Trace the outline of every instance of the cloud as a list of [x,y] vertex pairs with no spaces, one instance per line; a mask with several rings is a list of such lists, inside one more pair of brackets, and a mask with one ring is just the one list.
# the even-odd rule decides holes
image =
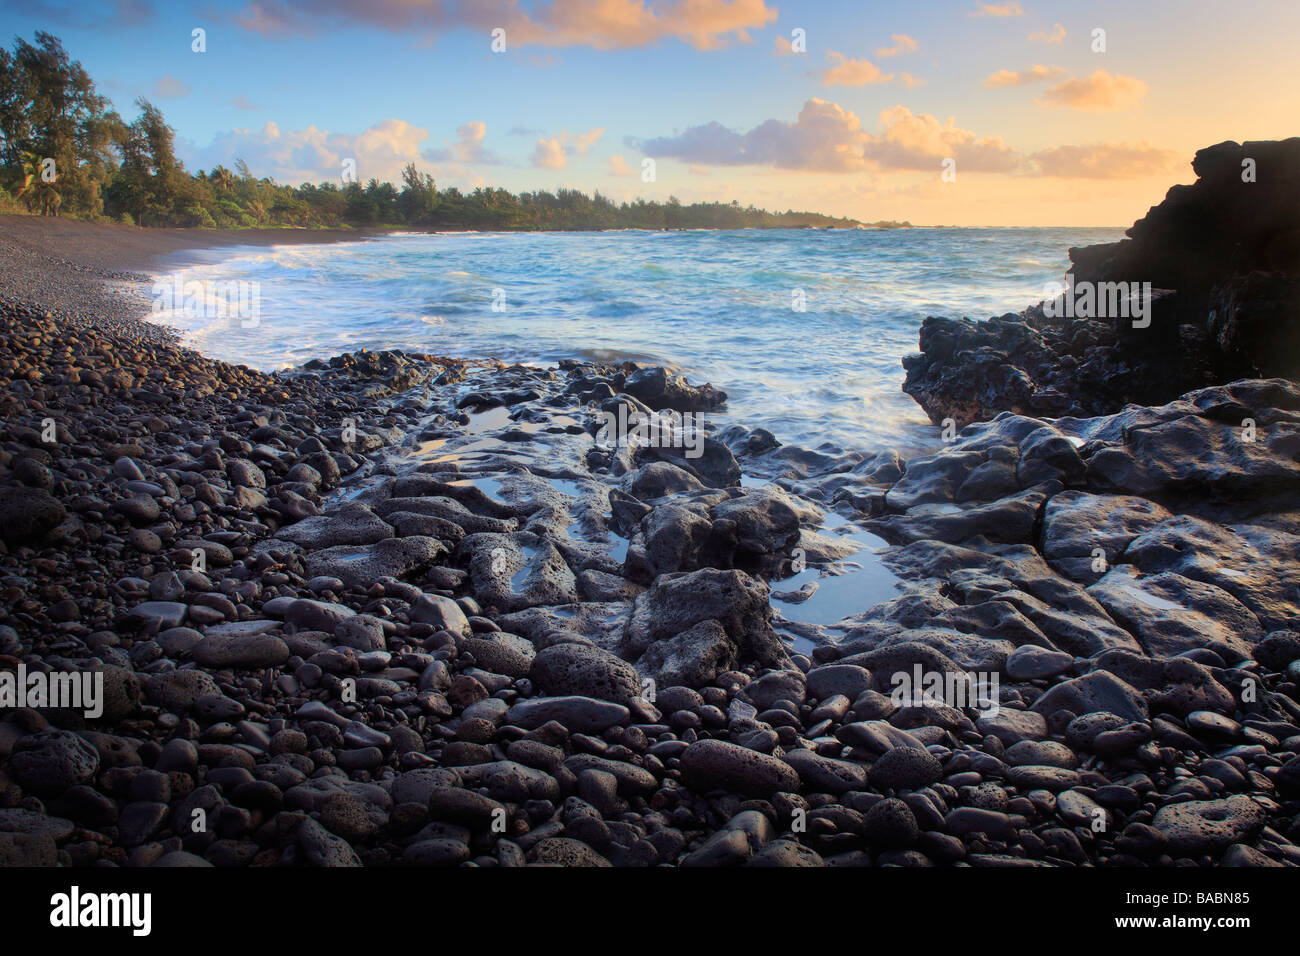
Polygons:
[[264,108],[243,95],[236,95],[232,100],[232,105],[241,110],[259,110]]
[[956,125],[955,118],[945,120],[898,105],[880,112],[875,133],[863,128],[856,114],[837,104],[820,99],[807,100],[794,123],[771,118],[746,132],[733,131],[716,122],[693,127],[676,136],[628,142],[648,156],[674,159],[696,166],[759,166],[800,171],[847,173],[910,171],[938,174],[944,159],[954,159],[959,172],[1002,174],[1030,178],[1113,179],[1137,178],[1163,172],[1177,162],[1176,153],[1145,143],[1132,144],[1111,143],[1082,146],[1062,145],[1026,155],[1009,146],[1001,137],[982,136]]
[[875,51],[877,56],[884,58],[914,52],[918,49],[918,44],[913,38],[905,34],[895,34],[890,36],[894,46],[880,48]]
[[535,167],[551,169],[565,169],[569,155],[585,155],[605,133],[605,128],[601,127],[578,133],[565,130],[551,137],[544,137],[538,139],[530,161]]
[[1020,4],[1016,2],[1009,2],[1005,3],[977,3],[975,10],[969,12],[968,16],[977,18],[988,17],[1002,18],[1007,17],[1017,17],[1023,15],[1023,10]]
[[483,146],[487,128],[485,123],[477,120],[462,124],[457,130],[457,138],[456,142],[442,149],[430,149],[422,151],[421,156],[433,162],[450,162],[466,165],[488,165],[499,164],[502,160]]
[[775,55],[784,57],[794,55],[792,39],[778,34],[774,36],[774,51]]
[[827,58],[836,61],[836,65],[826,70],[821,77],[826,86],[860,86],[890,82],[894,78],[893,74],[884,74],[877,66],[865,59],[858,60],[850,59],[835,51],[828,51]]
[[705,167],[695,164],[690,164],[688,167],[688,172],[694,175],[703,176],[707,176],[711,175],[711,171]]
[[[602,136],[605,132],[605,127],[591,129],[583,133],[573,135],[573,147],[578,153],[583,154],[589,151]],[[560,135],[567,136],[567,133]]]
[[428,138],[428,131],[398,119],[388,119],[357,134],[332,132],[312,126],[296,131],[285,131],[272,121],[257,129],[237,129],[218,135],[207,147],[199,148],[185,141],[178,142],[178,152],[191,169],[209,169],[218,164],[229,166],[242,157],[257,175],[271,177],[282,183],[339,181],[344,159],[355,159],[357,177],[363,183],[372,178],[382,181],[398,181],[403,165],[421,160],[420,144]]
[[954,117],[942,123],[933,115],[912,113],[906,106],[896,106],[881,112],[878,122],[883,131],[868,143],[865,153],[881,168],[921,170],[937,170],[944,159],[953,158],[959,169],[966,172],[1016,172],[1022,163],[1019,157],[1000,137],[980,137],[974,132],[956,127]]
[[1017,71],[1002,69],[992,74],[985,80],[983,85],[988,88],[1000,88],[1026,85],[1042,81],[1052,80],[1065,75],[1067,71],[1062,67],[1048,67],[1040,64],[1029,68]]
[[176,98],[188,95],[191,91],[191,87],[168,73],[158,80],[152,87],[152,96],[159,98]]
[[1030,42],[1041,42],[1050,45],[1061,45],[1066,35],[1066,29],[1061,23],[1056,22],[1051,31],[1042,31],[1031,34],[1027,37]]
[[523,127],[516,125],[506,132],[506,136],[535,136],[541,134],[543,130],[536,128]]
[[1135,78],[1121,75],[1112,75],[1100,69],[1085,78],[1071,78],[1045,91],[1039,103],[1045,105],[1085,111],[1110,111],[1128,108],[1136,105],[1150,88],[1145,83]]
[[611,176],[623,178],[634,177],[635,173],[628,165],[623,155],[617,154],[608,158],[607,163],[607,171]]
[[1143,142],[1136,144],[1099,144],[1087,146],[1059,146],[1032,154],[1029,159],[1037,175],[1052,177],[1094,179],[1118,179],[1139,178],[1163,173],[1171,169],[1178,161],[1178,153]]
[[536,167],[548,169],[566,169],[568,155],[558,137],[538,139],[530,161]]
[[485,46],[491,30],[503,27],[509,48],[532,46],[586,46],[601,50],[648,46],[664,39],[677,39],[701,50],[719,49],[733,42],[751,42],[750,31],[764,28],[777,18],[777,11],[762,0],[555,0],[526,9],[518,0],[446,0],[424,3],[413,0],[291,0],[253,0],[234,19],[242,28],[261,33],[314,33],[324,24],[355,23],[396,32],[463,29],[483,31]]
[[1021,160],[1000,138],[979,138],[975,133],[956,127],[953,119],[941,124],[934,116],[913,113],[900,105],[880,113],[878,134],[864,130],[857,115],[835,103],[816,98],[808,100],[793,123],[772,119],[742,134],[714,122],[688,129],[678,136],[632,142],[647,156],[677,159],[687,163],[728,166],[752,165],[804,171],[848,173],[879,169],[937,170],[943,158],[955,158],[963,171],[1014,172]]
[[914,88],[925,84],[925,80],[914,76],[910,73],[904,72],[899,75],[899,81],[905,88]]

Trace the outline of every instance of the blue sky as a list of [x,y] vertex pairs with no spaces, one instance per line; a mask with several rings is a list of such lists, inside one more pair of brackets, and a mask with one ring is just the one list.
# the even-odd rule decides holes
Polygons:
[[[355,158],[359,178],[393,179],[408,160],[435,174],[440,185],[597,189],[616,198],[734,199],[770,208],[808,208],[839,215],[972,225],[1116,225],[1139,217],[1173,182],[1188,181],[1193,150],[1225,139],[1278,138],[1298,133],[1300,83],[1290,47],[1300,32],[1300,5],[1289,2],[1125,2],[990,2],[767,2],[763,0],[495,0],[349,0],[78,3],[0,1],[9,36],[54,32],[128,119],[136,96],[151,98],[177,130],[181,155],[191,169],[244,158],[256,173],[287,181],[338,179],[342,159]],[[491,51],[493,27],[505,28],[506,52]],[[192,52],[193,29],[206,30],[206,53]],[[645,158],[655,159],[655,181],[641,179]],[[1105,29],[1105,51],[1093,49],[1095,28]],[[955,178],[941,178],[943,160],[953,160]],[[807,49],[790,49],[801,29]]]

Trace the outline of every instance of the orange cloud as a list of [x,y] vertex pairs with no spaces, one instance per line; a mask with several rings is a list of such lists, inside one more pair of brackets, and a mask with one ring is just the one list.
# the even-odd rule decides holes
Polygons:
[[884,167],[924,170],[938,169],[942,159],[953,158],[960,170],[975,172],[1015,172],[1021,163],[1017,155],[1000,137],[979,137],[974,132],[957,127],[953,117],[942,123],[933,115],[913,113],[902,105],[881,111],[878,122],[883,131],[869,143],[866,151],[875,162]]
[[828,86],[840,85],[845,86],[862,86],[889,82],[894,78],[892,74],[884,74],[877,66],[865,59],[858,60],[850,59],[835,51],[828,51],[828,58],[837,61],[837,65],[826,70],[822,77],[823,83]]
[[977,3],[977,9],[968,13],[969,17],[993,17],[997,18],[1022,16],[1024,11],[1018,2],[1008,2],[1006,3]]
[[470,121],[457,128],[457,141],[442,150],[426,150],[422,154],[425,158],[435,162],[451,162],[461,164],[496,164],[502,161],[483,146],[487,129],[486,124],[480,121]]
[[914,52],[918,49],[918,44],[911,36],[904,34],[895,34],[890,36],[894,46],[876,49],[876,55],[883,58]]
[[635,173],[628,165],[623,155],[618,154],[609,157],[607,161],[607,170],[609,175],[622,178],[634,177]]
[[339,182],[345,160],[353,160],[358,180],[400,181],[402,167],[409,162],[419,163],[422,158],[420,147],[429,135],[427,130],[395,118],[385,120],[357,134],[333,132],[312,126],[297,131],[283,130],[275,122],[268,122],[260,129],[236,129],[217,135],[207,147],[196,148],[180,143],[189,167],[209,169],[218,164],[230,166],[239,158],[245,159],[251,168],[280,182],[296,183],[330,181]]
[[538,138],[530,161],[535,167],[551,169],[563,169],[567,167],[567,158],[573,154],[586,154],[605,132],[605,128],[601,127],[576,134],[566,130],[550,137]]
[[253,0],[234,19],[243,28],[265,34],[292,32],[314,33],[328,22],[353,22],[401,33],[419,29],[435,31],[462,28],[482,31],[485,38],[497,27],[504,29],[508,48],[531,46],[587,46],[599,49],[643,47],[667,38],[679,39],[703,51],[725,47],[730,41],[751,42],[750,31],[764,28],[777,18],[777,11],[762,0],[553,0],[528,11],[515,0],[449,0],[427,4],[412,0],[370,0],[358,4],[326,0]]
[[1136,105],[1150,88],[1145,83],[1135,78],[1117,74],[1113,76],[1104,70],[1099,69],[1086,78],[1071,78],[1047,90],[1038,102],[1044,105],[1067,108],[1084,111],[1110,111],[1128,108]]
[[1085,146],[1060,146],[1034,153],[1029,159],[1036,173],[1041,176],[1067,178],[1100,179],[1130,179],[1165,173],[1177,163],[1178,153],[1143,142],[1136,144],[1100,144]]
[[1049,67],[1042,65],[1035,65],[1030,68],[1018,71],[1002,69],[992,74],[985,80],[983,85],[988,88],[1000,88],[1027,85],[1036,82],[1050,80],[1065,75],[1067,71],[1061,67]]
[[567,165],[567,153],[557,137],[538,139],[530,161],[534,166],[547,169],[564,169]]
[[865,131],[856,114],[833,102],[815,98],[807,101],[793,123],[772,119],[742,134],[714,122],[688,129],[680,135],[632,143],[649,156],[672,158],[689,163],[730,166],[748,165],[817,172],[854,173],[877,169],[938,170],[942,159],[955,158],[960,169],[973,172],[1013,172],[1022,164],[1018,155],[999,138],[980,138],[973,132],[956,127],[953,118],[944,123],[927,114],[915,114],[901,105],[880,113],[878,134]]
[[1027,37],[1030,42],[1041,42],[1050,45],[1061,45],[1066,35],[1066,29],[1061,23],[1056,22],[1051,31],[1042,31],[1031,34]]

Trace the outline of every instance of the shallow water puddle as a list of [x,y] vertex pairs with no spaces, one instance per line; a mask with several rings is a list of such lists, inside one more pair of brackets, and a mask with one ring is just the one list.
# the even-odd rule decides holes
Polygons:
[[847,617],[861,613],[880,603],[893,599],[899,593],[895,583],[900,579],[883,564],[879,552],[890,547],[886,541],[853,525],[841,516],[833,512],[827,514],[820,531],[833,534],[859,545],[859,550],[838,564],[844,573],[824,573],[823,568],[809,567],[794,576],[772,581],[773,590],[796,591],[806,584],[817,584],[817,589],[812,596],[800,603],[775,602],[782,616],[792,622],[823,626],[834,626]]
[[498,493],[502,486],[502,482],[495,477],[485,476],[470,476],[447,483],[452,486],[467,487],[476,487],[489,497],[499,501],[505,501]]
[[575,481],[569,479],[557,478],[545,478],[556,490],[570,498],[581,498],[583,495],[583,488]]
[[449,440],[445,438],[438,438],[422,442],[415,447],[412,452],[413,457],[422,459],[427,458],[443,448]]
[[965,510],[959,504],[944,502],[933,502],[913,506],[907,512],[912,515],[922,515],[926,514],[941,515],[960,514]]
[[465,433],[469,435],[475,435],[511,424],[509,409],[503,405],[476,413],[467,413],[470,420],[465,427]]
[[630,544],[629,540],[620,536],[612,531],[607,531],[607,537],[609,542],[610,548],[609,552],[612,558],[622,564],[626,559]]
[[517,594],[522,591],[523,584],[533,569],[534,562],[542,553],[540,548],[526,545],[517,545],[523,554],[524,562],[520,569],[511,576],[510,588],[513,593]]
[[1187,609],[1177,603],[1155,596],[1138,587],[1129,585],[1125,587],[1125,591],[1147,606],[1160,610],[1173,611],[1186,611]]

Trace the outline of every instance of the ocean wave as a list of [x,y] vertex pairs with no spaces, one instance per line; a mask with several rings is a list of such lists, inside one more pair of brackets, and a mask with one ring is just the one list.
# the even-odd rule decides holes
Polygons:
[[915,350],[918,325],[927,314],[986,316],[1019,311],[1041,297],[1042,285],[1066,271],[1066,247],[1119,238],[1121,230],[1015,229],[822,231],[667,232],[627,230],[592,233],[408,233],[348,242],[253,249],[236,247],[167,276],[214,281],[238,279],[259,284],[261,316],[255,329],[227,320],[162,313],[154,319],[175,326],[189,343],[216,357],[269,370],[361,348],[397,348],[451,356],[521,362],[587,361],[656,363],[696,379],[707,379],[733,395],[733,408],[718,419],[768,427],[783,441],[814,445],[826,440],[848,447],[913,445],[931,427],[913,401],[901,392],[903,355]]

